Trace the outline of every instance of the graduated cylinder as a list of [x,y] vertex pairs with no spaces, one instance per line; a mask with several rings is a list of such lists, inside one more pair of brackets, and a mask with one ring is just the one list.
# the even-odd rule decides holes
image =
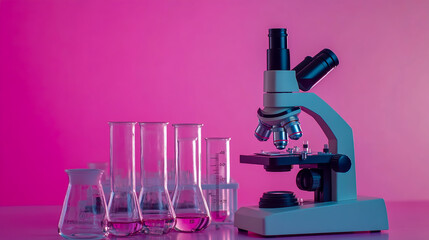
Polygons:
[[207,190],[207,199],[212,219],[215,222],[223,222],[231,217],[232,212],[229,194],[231,192],[227,189],[222,189],[222,185],[228,184],[231,182],[230,175],[230,138],[206,138],[206,144],[207,148],[206,153],[207,184],[214,185],[214,189]]

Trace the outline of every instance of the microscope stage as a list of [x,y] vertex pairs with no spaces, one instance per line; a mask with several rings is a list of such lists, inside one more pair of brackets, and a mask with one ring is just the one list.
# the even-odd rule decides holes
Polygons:
[[305,159],[303,159],[301,154],[297,154],[279,155],[281,156],[273,155],[266,155],[255,154],[251,155],[240,155],[240,163],[256,164],[260,165],[271,166],[283,166],[287,165],[308,164],[325,164],[330,163],[331,157],[332,159],[333,154],[311,154],[307,155]]

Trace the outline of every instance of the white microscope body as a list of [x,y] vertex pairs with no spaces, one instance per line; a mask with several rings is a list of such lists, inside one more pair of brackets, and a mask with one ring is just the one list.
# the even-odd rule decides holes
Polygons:
[[[264,207],[256,206],[242,207],[235,213],[234,224],[239,230],[249,231],[265,236],[327,233],[388,230],[387,212],[384,200],[380,198],[364,197],[357,197],[356,190],[355,158],[354,153],[353,133],[351,128],[338,113],[333,110],[329,105],[314,93],[300,92],[300,87],[296,77],[297,73],[292,70],[273,70],[269,68],[264,73],[264,92],[263,101],[264,109],[258,112],[258,117],[263,124],[270,126],[280,118],[279,113],[294,110],[298,107],[314,118],[325,134],[329,142],[329,152],[332,156],[347,156],[351,165],[341,171],[333,162],[334,157],[323,162],[318,159],[326,156],[316,154],[308,158],[301,157],[295,153],[288,156],[273,156],[241,155],[239,162],[264,165],[268,172],[271,167],[276,171],[287,171],[284,167],[295,165],[303,166],[316,165],[314,169],[323,168],[325,172],[328,165],[328,174],[318,182],[318,195],[313,202],[306,202],[294,206],[282,207]],[[263,135],[265,141],[270,133],[257,135],[258,140]],[[326,188],[320,188],[324,183]],[[276,133],[273,126],[274,138]],[[276,145],[280,149],[285,147]],[[289,134],[292,132],[284,130]]]

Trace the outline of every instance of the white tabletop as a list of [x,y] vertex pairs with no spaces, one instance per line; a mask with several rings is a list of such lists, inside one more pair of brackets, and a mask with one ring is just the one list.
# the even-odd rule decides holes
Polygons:
[[[335,234],[309,235],[269,238],[266,239],[310,240],[329,239],[359,240],[363,239],[368,240],[394,240],[399,239],[403,240],[410,239],[414,240],[425,239],[429,239],[429,201],[425,202],[387,202],[388,215],[390,228],[389,230],[376,233],[363,232],[359,233]],[[11,207],[0,207],[0,240],[22,240],[26,239],[39,240],[62,239],[57,232],[57,228],[59,217],[61,210],[61,206],[15,206]],[[223,240],[257,239],[262,237],[255,234],[238,232],[233,226],[223,226],[217,229],[213,226],[211,226],[203,232],[197,233],[182,233],[174,232],[158,237],[154,237],[143,234],[119,239],[167,239],[194,240],[198,239]]]

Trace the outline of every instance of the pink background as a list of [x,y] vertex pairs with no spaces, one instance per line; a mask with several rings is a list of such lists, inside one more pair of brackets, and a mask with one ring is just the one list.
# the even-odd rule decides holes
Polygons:
[[[85,167],[88,162],[108,161],[109,157],[109,135],[107,121],[116,120],[143,121],[204,122],[203,136],[231,136],[231,176],[240,183],[239,205],[255,204],[264,190],[295,189],[295,173],[266,173],[261,166],[239,164],[239,155],[273,148],[271,142],[261,144],[252,135],[257,124],[256,111],[262,104],[262,78],[266,65],[267,28],[287,27],[292,65],[296,66],[307,54],[312,56],[324,48],[331,48],[340,58],[340,66],[312,90],[332,106],[354,128],[358,194],[384,197],[388,200],[429,200],[428,148],[429,126],[428,96],[429,78],[429,1],[136,1],[112,1],[2,0],[0,7],[0,205],[45,205],[62,203],[68,182],[64,169]],[[320,151],[326,139],[310,117],[301,113],[302,127],[313,151]],[[172,129],[169,125],[169,157],[173,158]],[[298,196],[312,196],[299,192]]]

